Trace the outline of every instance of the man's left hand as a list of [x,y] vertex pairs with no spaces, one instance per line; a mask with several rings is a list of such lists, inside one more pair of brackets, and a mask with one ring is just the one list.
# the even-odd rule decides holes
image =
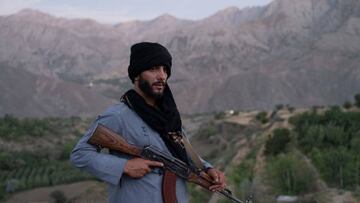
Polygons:
[[214,180],[213,186],[212,184],[208,189],[213,192],[218,191],[225,189],[226,185],[226,181],[224,173],[213,168],[207,170],[207,174]]

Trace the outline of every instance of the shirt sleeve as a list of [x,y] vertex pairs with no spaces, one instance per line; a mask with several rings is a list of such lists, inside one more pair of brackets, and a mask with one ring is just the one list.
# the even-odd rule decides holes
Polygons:
[[96,126],[100,123],[113,130],[117,133],[120,126],[119,118],[118,118],[113,114],[107,114],[105,115],[99,116],[89,129],[84,135],[78,142],[71,153],[70,160],[73,165],[88,172],[98,178],[104,181],[115,185],[119,184],[121,178],[123,174],[123,170],[126,163],[128,159],[109,154],[101,153],[99,152],[97,147],[94,146],[87,143],[90,137]]

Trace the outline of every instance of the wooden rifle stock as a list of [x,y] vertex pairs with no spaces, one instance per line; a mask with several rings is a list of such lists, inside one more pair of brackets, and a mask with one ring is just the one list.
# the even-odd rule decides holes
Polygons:
[[[176,195],[175,191],[176,175],[185,179],[190,182],[197,184],[207,189],[215,183],[212,178],[203,171],[197,170],[189,166],[180,160],[163,153],[159,151],[155,148],[149,147],[142,148],[130,144],[120,135],[105,126],[101,124],[98,124],[87,143],[104,148],[106,148],[141,158],[163,162],[166,170],[164,175],[163,184],[163,198],[165,203],[176,203]],[[231,191],[227,189],[218,192],[221,194],[235,202],[240,203],[244,203],[233,196],[232,197]],[[250,202],[250,200],[245,200],[246,203]]]
[[101,124],[98,124],[89,140],[88,139],[88,143],[96,146],[100,146],[102,148],[106,148],[124,153],[138,157],[141,157],[142,148],[128,144],[128,142],[122,137],[110,129]]

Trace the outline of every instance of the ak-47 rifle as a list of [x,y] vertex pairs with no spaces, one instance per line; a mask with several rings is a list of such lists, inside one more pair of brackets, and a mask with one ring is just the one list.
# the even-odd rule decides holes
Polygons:
[[[167,172],[173,173],[182,178],[188,181],[196,184],[208,189],[214,182],[211,177],[206,174],[205,172],[193,167],[188,166],[187,164],[180,160],[163,152],[154,146],[139,147],[130,144],[120,135],[105,126],[101,124],[99,124],[93,132],[88,142],[88,143],[102,148],[106,148],[144,159],[162,162],[164,165],[165,173],[163,183],[163,191],[164,189],[164,182],[170,182],[164,179],[171,176],[167,176]],[[233,201],[239,203],[244,203],[244,202],[234,197],[229,189],[225,189],[217,192]],[[163,192],[164,203],[176,203],[176,197],[168,197],[165,195],[170,195]],[[250,195],[245,202],[246,203],[250,203],[252,198]]]

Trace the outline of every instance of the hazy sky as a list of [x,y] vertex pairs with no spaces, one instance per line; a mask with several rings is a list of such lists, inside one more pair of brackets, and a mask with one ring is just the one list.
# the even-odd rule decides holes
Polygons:
[[149,20],[166,13],[182,19],[188,19],[197,20],[208,16],[220,10],[231,6],[235,6],[240,8],[265,5],[273,0],[0,0],[0,15],[6,15],[15,13],[25,8],[30,8],[39,10],[57,16],[72,18],[91,18],[101,22],[111,23],[120,22],[137,19],[140,20]]

